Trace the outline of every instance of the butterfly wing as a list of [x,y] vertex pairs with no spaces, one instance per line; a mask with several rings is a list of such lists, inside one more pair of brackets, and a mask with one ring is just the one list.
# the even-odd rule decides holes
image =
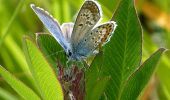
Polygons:
[[31,4],[31,7],[33,10],[37,15],[42,22],[48,30],[52,35],[64,49],[66,51],[69,46],[69,42],[65,39],[63,35],[59,25],[57,21],[50,15],[49,14],[48,12],[43,10],[42,8],[37,7],[36,8],[34,4]]
[[85,39],[84,37],[78,45],[77,48],[78,51],[77,51],[79,55],[86,56],[86,55],[88,56],[89,54],[93,54],[96,49],[101,45],[101,46],[108,42],[110,39],[110,38],[112,35],[117,25],[116,24],[114,21],[110,21],[110,22],[105,23],[95,28],[90,32],[87,35],[86,33]]
[[95,1],[85,1],[85,2],[82,6],[80,10],[76,19],[76,20],[73,30],[71,37],[73,46],[76,46],[77,44],[85,35],[87,33],[93,28],[100,19],[101,18],[101,14],[99,8],[99,7]]
[[64,38],[69,41],[71,40],[71,36],[74,24],[70,22],[71,23],[64,23],[61,25],[61,29],[63,33]]

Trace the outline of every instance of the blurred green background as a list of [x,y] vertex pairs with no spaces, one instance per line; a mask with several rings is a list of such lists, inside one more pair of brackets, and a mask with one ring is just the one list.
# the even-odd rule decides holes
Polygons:
[[[0,65],[4,66],[6,69],[30,87],[34,89],[32,78],[28,69],[28,66],[25,59],[23,52],[22,43],[22,39],[24,35],[28,35],[34,37],[36,32],[47,32],[46,30],[40,21],[30,7],[31,2],[32,3],[43,8],[51,13],[61,24],[65,22],[74,22],[78,11],[83,3],[83,0],[23,0],[0,0]],[[135,3],[138,13],[143,29],[143,62],[152,53],[158,48],[161,47],[170,48],[170,10],[169,8],[170,4],[170,0],[135,0]],[[155,74],[150,81],[146,88],[143,92],[140,98],[142,100],[170,100],[170,53],[168,50],[163,56],[159,64]],[[120,0],[97,0],[101,4],[103,15],[102,22],[110,20]],[[20,98],[14,90],[0,77],[0,99],[4,99],[4,96],[9,96],[11,100],[16,98]]]

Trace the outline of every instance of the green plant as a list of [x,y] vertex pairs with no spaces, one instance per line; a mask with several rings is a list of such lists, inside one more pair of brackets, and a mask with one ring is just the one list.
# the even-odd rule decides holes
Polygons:
[[[117,22],[118,26],[113,36],[110,41],[94,59],[89,69],[85,70],[86,90],[86,99],[89,100],[99,99],[124,100],[132,100],[137,98],[148,82],[154,71],[156,67],[156,65],[165,49],[161,48],[157,51],[141,65],[142,53],[142,30],[134,6],[133,0],[122,0],[119,5],[113,17],[116,22]],[[29,69],[33,77],[33,82],[36,89],[34,91],[13,76],[1,66],[0,69],[0,74],[7,82],[22,98],[27,99],[44,99],[48,100],[55,99],[63,99],[63,93],[60,82],[59,83],[58,76],[57,61],[61,62],[64,66],[67,60],[63,53],[55,53],[62,50],[62,49],[57,43],[54,38],[47,34],[39,34],[36,41],[27,37],[24,39],[23,43],[28,64],[29,64]],[[50,55],[54,53],[56,55]]]

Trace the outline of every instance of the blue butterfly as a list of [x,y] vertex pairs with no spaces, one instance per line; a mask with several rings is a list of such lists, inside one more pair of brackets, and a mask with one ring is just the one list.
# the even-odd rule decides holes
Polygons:
[[98,53],[98,47],[101,46],[102,46],[109,41],[117,25],[116,24],[114,21],[110,21],[100,25],[96,26],[96,25],[99,21],[101,18],[101,12],[100,7],[97,3],[97,2],[90,0],[86,0],[88,1],[85,1],[80,10],[76,19],[75,24],[71,23],[65,23],[60,27],[60,26],[56,20],[46,11],[41,8],[37,7],[33,4],[31,4],[31,7],[48,30],[57,41],[62,47],[68,56],[70,60],[81,60],[86,58],[97,53]]

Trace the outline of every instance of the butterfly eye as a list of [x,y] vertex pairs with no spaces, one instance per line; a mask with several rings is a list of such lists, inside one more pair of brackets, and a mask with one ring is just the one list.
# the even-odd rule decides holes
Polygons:
[[68,56],[71,56],[72,54],[72,53],[69,49],[68,51]]

